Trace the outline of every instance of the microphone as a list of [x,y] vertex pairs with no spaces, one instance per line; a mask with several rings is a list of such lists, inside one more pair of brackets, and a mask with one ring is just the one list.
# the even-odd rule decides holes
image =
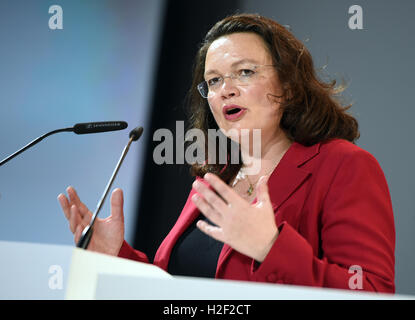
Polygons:
[[41,141],[45,138],[53,134],[61,132],[73,132],[77,134],[84,134],[106,132],[111,131],[122,130],[128,127],[127,122],[121,121],[109,121],[105,122],[98,122],[82,123],[76,124],[71,128],[64,128],[55,130],[47,133],[37,138],[22,148],[11,155],[4,159],[0,163],[0,167],[6,163],[18,155]]
[[100,122],[82,123],[76,124],[73,128],[74,133],[79,134],[84,134],[95,133],[111,131],[122,130],[128,127],[127,123],[123,121],[115,121],[111,122]]
[[98,203],[95,211],[91,219],[89,224],[85,227],[77,244],[77,248],[87,249],[91,239],[93,232],[93,226],[97,216],[101,209],[115,178],[126,155],[129,149],[132,142],[138,140],[141,136],[143,132],[143,127],[137,127],[130,132],[129,137],[129,141],[125,147],[117,164],[107,185],[102,196]]
[[129,137],[132,138],[133,141],[137,141],[141,136],[143,132],[143,128],[142,127],[138,127],[134,129],[130,132]]

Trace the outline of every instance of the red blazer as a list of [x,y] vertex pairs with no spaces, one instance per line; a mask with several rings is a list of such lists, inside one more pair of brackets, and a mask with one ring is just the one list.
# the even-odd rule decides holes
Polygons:
[[[395,293],[394,270],[395,231],[392,205],[387,183],[382,170],[377,161],[370,153],[345,140],[335,139],[308,147],[295,142],[291,145],[270,177],[268,182],[270,197],[274,208],[276,223],[280,231],[279,236],[265,259],[261,264],[224,244],[218,260],[216,278],[348,289],[356,288],[371,291]],[[175,225],[160,246],[155,256],[154,264],[167,271],[171,251],[178,239],[199,214],[198,210],[191,200],[195,190],[191,190],[189,197]],[[118,256],[148,263],[147,255],[133,249],[124,241]],[[361,272],[355,271],[352,266],[361,267]]]

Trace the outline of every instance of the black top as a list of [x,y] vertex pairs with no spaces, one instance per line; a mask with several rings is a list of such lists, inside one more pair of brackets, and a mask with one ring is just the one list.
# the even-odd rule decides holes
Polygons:
[[172,250],[169,262],[168,272],[173,275],[189,276],[214,278],[215,276],[218,258],[223,246],[223,243],[212,238],[201,231],[196,226],[197,221],[204,220],[211,224],[212,224],[207,218],[202,215],[200,215],[188,228],[180,237]]

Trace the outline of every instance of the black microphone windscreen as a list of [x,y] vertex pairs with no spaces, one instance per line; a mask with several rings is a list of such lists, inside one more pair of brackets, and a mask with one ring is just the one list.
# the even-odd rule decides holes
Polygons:
[[133,141],[137,141],[141,136],[143,132],[143,127],[137,127],[131,131],[129,135],[130,139],[131,137]]
[[95,133],[111,131],[122,130],[128,127],[128,126],[127,122],[121,121],[108,121],[106,122],[100,122],[80,123],[76,124],[73,128],[74,133],[79,134],[84,134]]

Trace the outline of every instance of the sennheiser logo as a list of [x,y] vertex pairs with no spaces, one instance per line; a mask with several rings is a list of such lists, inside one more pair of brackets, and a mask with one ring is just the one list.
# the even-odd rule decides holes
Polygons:
[[103,127],[118,127],[119,125],[119,123],[115,122],[111,122],[113,123],[97,123],[93,124],[94,128]]

